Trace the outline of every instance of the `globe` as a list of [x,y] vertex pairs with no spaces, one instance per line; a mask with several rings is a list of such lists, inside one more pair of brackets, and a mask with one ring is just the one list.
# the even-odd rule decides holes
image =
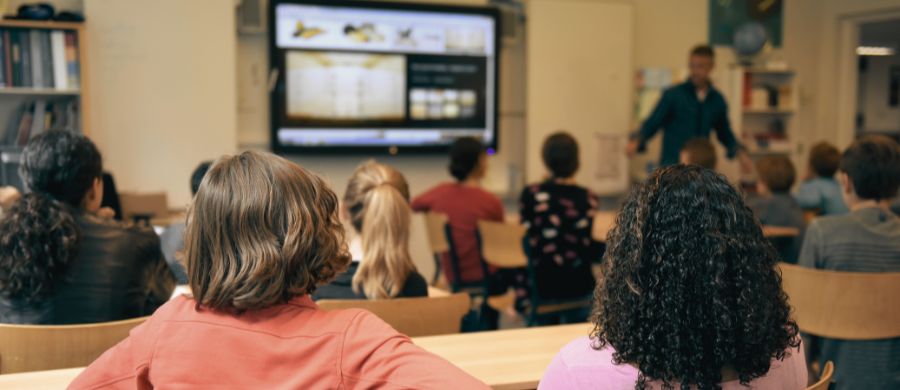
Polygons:
[[766,30],[763,25],[757,22],[748,22],[743,24],[736,29],[734,34],[733,45],[734,49],[738,55],[743,57],[755,55],[763,49],[768,38]]

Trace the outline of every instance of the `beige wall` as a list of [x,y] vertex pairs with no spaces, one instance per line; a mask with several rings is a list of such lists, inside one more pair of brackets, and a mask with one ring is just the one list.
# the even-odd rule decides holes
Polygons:
[[137,0],[86,0],[85,9],[89,24],[87,30],[87,54],[90,97],[91,136],[103,153],[105,167],[113,173],[120,191],[164,191],[168,193],[170,206],[185,206],[190,200],[189,175],[199,161],[234,152],[236,143],[235,118],[236,97],[235,78],[235,41],[234,10],[231,2],[216,0],[156,0],[152,2]]

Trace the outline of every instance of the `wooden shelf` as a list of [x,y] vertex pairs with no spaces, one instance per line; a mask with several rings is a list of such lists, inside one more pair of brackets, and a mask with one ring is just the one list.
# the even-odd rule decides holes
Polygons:
[[794,113],[794,109],[770,108],[759,109],[753,108],[745,109],[743,111],[744,114],[753,115],[789,115]]
[[47,21],[20,20],[14,19],[2,19],[0,22],[0,28],[25,28],[48,29],[79,30],[84,29],[84,23],[67,22]]
[[42,88],[12,87],[0,87],[0,95],[15,95],[38,96],[79,96],[81,93],[80,89],[64,89]]
[[785,76],[794,76],[794,71],[789,69],[781,70],[776,69],[754,68],[747,68],[746,72],[754,74],[778,75]]

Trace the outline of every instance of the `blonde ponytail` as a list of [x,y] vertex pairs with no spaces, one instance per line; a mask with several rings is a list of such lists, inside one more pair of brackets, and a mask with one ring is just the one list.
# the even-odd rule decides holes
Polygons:
[[363,256],[352,281],[354,291],[361,292],[369,299],[383,299],[395,297],[399,295],[409,275],[416,271],[408,251],[411,211],[409,204],[409,194],[408,185],[400,172],[388,166],[371,161],[359,166],[350,181],[345,196],[345,202],[353,225],[361,237]]

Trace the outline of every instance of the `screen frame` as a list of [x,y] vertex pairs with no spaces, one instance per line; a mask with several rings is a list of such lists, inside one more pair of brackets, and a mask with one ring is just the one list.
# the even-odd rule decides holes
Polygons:
[[327,0],[270,0],[267,9],[268,22],[269,74],[276,72],[275,84],[270,86],[268,94],[269,104],[270,149],[274,153],[282,155],[314,154],[430,154],[446,152],[451,145],[381,145],[349,146],[345,145],[311,146],[282,145],[278,140],[280,105],[285,104],[285,70],[279,59],[279,52],[284,50],[277,47],[275,11],[278,5],[287,4],[340,7],[349,7],[379,10],[420,11],[470,15],[488,16],[494,19],[494,47],[493,64],[494,68],[493,89],[493,111],[486,113],[493,122],[493,135],[490,142],[483,145],[492,152],[499,150],[500,125],[499,120],[499,94],[501,36],[501,16],[498,8],[486,7],[393,2],[386,1]]

